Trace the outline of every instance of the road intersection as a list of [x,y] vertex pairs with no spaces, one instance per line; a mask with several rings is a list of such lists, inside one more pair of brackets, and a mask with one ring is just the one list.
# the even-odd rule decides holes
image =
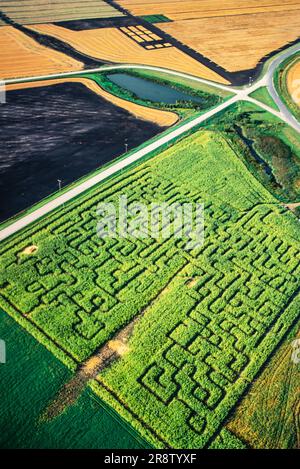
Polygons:
[[[225,85],[220,84],[204,79],[198,78],[179,72],[157,67],[130,64],[128,65],[120,65],[104,66],[91,70],[34,77],[6,80],[5,84],[10,84],[21,83],[59,78],[65,78],[82,75],[84,73],[92,73],[116,70],[142,69],[158,71],[185,78],[208,85],[212,87],[232,92],[233,96],[221,104],[187,122],[183,122],[173,130],[163,134],[144,148],[138,149],[101,172],[82,182],[33,211],[14,221],[0,231],[0,241],[5,239],[12,235],[86,191],[125,168],[167,144],[220,113],[239,101],[246,101],[254,104],[274,115],[300,133],[300,124],[282,101],[277,93],[274,78],[275,73],[280,64],[289,57],[300,51],[300,44],[297,44],[277,56],[266,66],[262,78],[250,86],[240,89]],[[252,93],[262,87],[266,87],[280,111],[277,111],[271,107],[251,97]]]

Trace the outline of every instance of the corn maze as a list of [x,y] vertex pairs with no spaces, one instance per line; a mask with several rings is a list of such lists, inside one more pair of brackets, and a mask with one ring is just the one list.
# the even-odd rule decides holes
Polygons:
[[[40,340],[56,355],[74,369],[94,354],[98,349],[135,318],[140,317],[128,342],[128,352],[101,372],[92,384],[94,391],[113,407],[156,447],[195,448],[210,446],[223,432],[224,424],[249,384],[256,376],[299,315],[300,238],[297,220],[271,196],[247,170],[221,135],[199,131],[149,161],[107,182],[36,224],[1,246],[0,281],[0,306]],[[184,241],[171,237],[160,241],[150,238],[100,239],[96,233],[98,203],[103,201],[116,203],[122,194],[127,194],[128,201],[181,203],[188,202],[203,202],[205,206],[205,241],[203,246],[190,251],[183,249]],[[25,254],[24,249],[32,244],[38,248],[33,254]]]

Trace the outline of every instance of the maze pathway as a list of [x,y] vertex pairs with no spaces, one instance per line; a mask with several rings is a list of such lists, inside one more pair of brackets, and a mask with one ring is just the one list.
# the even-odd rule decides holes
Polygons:
[[[94,390],[155,445],[196,448],[210,445],[219,434],[229,414],[298,316],[299,307],[300,241],[298,220],[276,201],[250,174],[224,139],[216,133],[199,131],[148,162],[103,184],[1,245],[0,284],[0,306],[10,314],[64,361],[71,366],[79,365],[89,358],[117,332],[144,311],[128,343],[128,352],[110,367],[102,371],[92,385]],[[98,204],[103,201],[117,204],[120,196],[125,194],[130,202],[205,203],[205,243],[191,252],[184,249],[185,241],[172,237],[160,240],[145,238],[100,239],[96,233]],[[31,244],[39,249],[29,256],[23,250]]]

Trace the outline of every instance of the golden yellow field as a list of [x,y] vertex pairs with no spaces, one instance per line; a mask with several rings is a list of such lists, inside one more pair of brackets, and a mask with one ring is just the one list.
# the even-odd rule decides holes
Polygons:
[[196,76],[201,77],[222,83],[229,83],[217,74],[184,53],[173,47],[151,50],[146,50],[137,43],[115,28],[108,28],[80,31],[74,31],[58,26],[50,24],[34,25],[30,28],[42,33],[46,33],[56,37],[68,43],[78,50],[88,55],[105,60],[118,63],[127,63],[151,65],[159,67],[164,67],[169,69],[184,72]]
[[[275,354],[268,365],[257,379],[252,383],[249,391],[239,404],[226,427],[244,441],[254,448],[269,449],[285,449],[294,447],[295,449],[300,447],[299,409],[300,403],[299,368],[297,364],[293,363],[291,356],[292,350],[292,339],[285,341]],[[300,339],[300,334],[298,333],[296,338]]]
[[59,52],[47,48],[40,45],[26,35],[10,26],[5,26],[0,28],[0,75],[1,79],[15,78],[60,72],[79,70],[83,68],[83,64]]
[[228,0],[195,0],[191,1],[179,0],[172,1],[164,0],[147,1],[135,0],[122,0],[118,2],[136,15],[163,14],[174,21],[167,23],[161,23],[157,26],[175,38],[199,52],[231,72],[255,67],[262,57],[292,41],[299,37],[300,8],[300,1],[294,0],[286,0],[282,2],[275,0]]
[[67,83],[78,82],[83,84],[95,93],[114,104],[128,111],[138,118],[152,122],[164,127],[173,125],[178,119],[177,114],[172,112],[164,111],[151,108],[135,104],[129,101],[124,100],[112,95],[105,91],[97,84],[93,80],[82,78],[70,78],[66,79],[58,79],[9,85],[7,87],[7,91],[19,89],[33,88],[53,85],[61,83]]
[[294,64],[289,71],[287,77],[287,84],[288,90],[292,98],[300,108],[300,60]]
[[145,0],[118,0],[118,3],[127,9],[132,13],[138,16],[142,15],[163,14],[172,20],[193,19],[212,17],[216,17],[247,14],[272,11],[271,12],[291,10],[295,10],[299,9],[299,2],[292,0],[285,0],[281,3],[276,0],[248,0],[246,3],[245,0],[222,0],[222,3],[218,0],[176,0],[172,1],[168,0],[157,0],[153,1]]

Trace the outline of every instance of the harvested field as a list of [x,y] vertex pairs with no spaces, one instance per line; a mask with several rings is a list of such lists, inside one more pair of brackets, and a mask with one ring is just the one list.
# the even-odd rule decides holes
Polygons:
[[152,2],[139,0],[118,0],[118,3],[135,15],[139,16],[144,15],[163,14],[174,21],[226,16],[238,16],[248,14],[263,12],[277,12],[289,10],[296,10],[300,8],[300,3],[296,0],[285,0],[284,4],[279,4],[278,0],[249,0],[246,2],[243,0],[222,0],[222,7],[217,0],[176,0],[172,1],[168,0],[156,0]]
[[26,24],[30,24],[42,22],[51,22],[82,19],[103,18],[110,18],[124,16],[117,9],[102,0],[90,0],[82,2],[83,1],[69,0],[53,0],[50,2],[47,0],[22,0],[22,2],[13,0],[11,1],[1,1],[1,9],[6,15],[17,23]]
[[160,49],[150,50],[145,49],[133,40],[115,28],[105,28],[83,31],[74,31],[55,25],[46,24],[32,26],[31,29],[46,34],[51,35],[61,40],[66,42],[79,51],[90,56],[103,60],[119,63],[129,63],[150,65],[183,72],[222,83],[228,83],[227,81],[208,68],[174,47],[169,47]]
[[288,91],[292,98],[295,103],[300,107],[300,60],[294,64],[289,70],[287,76],[287,85]]
[[61,53],[42,46],[37,43],[32,39],[13,27],[5,26],[0,29],[0,78],[5,79],[30,76],[79,70],[83,68],[83,64]]
[[[0,107],[0,135],[2,147],[0,162],[0,199],[6,203],[0,205],[0,219],[4,220],[54,192],[58,189],[58,179],[62,180],[64,186],[87,174],[124,153],[126,141],[130,150],[159,133],[165,128],[156,124],[139,119],[127,111],[98,95],[79,82],[53,84],[47,86],[7,91],[7,105]],[[131,109],[138,109],[137,105]]]
[[243,1],[224,0],[221,7],[219,0],[189,1],[179,0],[172,2],[165,0],[150,2],[135,0],[122,0],[118,3],[137,15],[163,14],[174,21],[172,22],[159,24],[159,28],[231,72],[255,68],[262,58],[299,37],[300,1],[288,0],[281,4],[276,0],[249,0],[246,7]]

